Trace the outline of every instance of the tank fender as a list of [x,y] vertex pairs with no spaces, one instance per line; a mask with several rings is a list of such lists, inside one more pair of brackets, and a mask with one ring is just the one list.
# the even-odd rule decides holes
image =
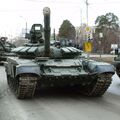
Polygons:
[[39,76],[40,76],[40,67],[38,66],[16,66],[16,76],[17,76],[24,73],[30,73],[35,74]]
[[115,68],[112,64],[101,62],[90,62],[88,63],[88,67],[90,71],[90,72],[95,73],[110,73],[114,74],[115,72]]
[[100,65],[96,65],[96,66],[93,70],[93,72],[102,73],[110,73],[114,74],[115,73],[115,69],[113,65],[105,65],[107,66]]

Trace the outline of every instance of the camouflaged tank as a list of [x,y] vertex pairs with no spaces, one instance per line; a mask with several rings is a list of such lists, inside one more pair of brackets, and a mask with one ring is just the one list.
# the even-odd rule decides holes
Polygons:
[[64,87],[69,86],[78,88],[78,92],[79,91],[85,95],[90,96],[99,96],[103,95],[110,85],[111,83],[111,77],[114,73],[114,67],[108,63],[104,63],[91,60],[88,60],[82,57],[81,56],[81,51],[73,47],[63,47],[59,48],[52,46],[50,46],[50,9],[47,7],[43,9],[44,19],[44,41],[43,43],[42,34],[43,30],[41,24],[34,24],[31,29],[29,37],[30,39],[30,43],[20,47],[14,49],[13,52],[18,53],[18,57],[10,57],[8,58],[6,63],[5,64],[6,71],[8,84],[13,90],[16,96],[21,99],[30,97],[34,96],[35,91],[37,88],[41,88],[43,86],[47,86]]
[[7,37],[0,37],[0,63],[4,63],[5,60],[6,62],[7,57],[10,56],[15,56],[15,54],[13,53],[11,53],[11,51],[14,47],[15,49],[15,45],[10,43],[6,41],[7,39]]
[[116,74],[120,77],[120,49],[116,49],[115,52],[115,54],[118,56],[114,57],[114,61],[111,63],[115,66],[116,70]]

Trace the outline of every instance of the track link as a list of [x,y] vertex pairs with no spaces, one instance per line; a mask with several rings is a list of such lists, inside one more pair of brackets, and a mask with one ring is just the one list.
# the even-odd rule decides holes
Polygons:
[[103,73],[105,74],[100,74],[97,79],[96,83],[95,83],[91,86],[87,86],[87,88],[86,89],[88,90],[85,90],[84,89],[83,94],[87,96],[98,97],[103,95],[106,91],[110,85],[112,80],[112,78],[111,80],[112,75],[108,73]]
[[33,97],[36,87],[37,83],[37,80],[33,80],[30,78],[34,76],[30,76],[28,75],[24,77],[28,78],[25,80],[24,81],[23,76],[18,77],[20,78],[14,79],[13,79],[8,76],[7,77],[8,84],[11,89],[12,89],[16,96],[16,97],[20,99],[29,98]]
[[24,83],[24,81],[20,81],[18,88],[17,88],[15,93],[16,93],[17,98],[21,99],[25,98],[29,98],[33,97],[36,87],[37,82],[36,81],[32,82],[34,81],[27,81],[27,84]]

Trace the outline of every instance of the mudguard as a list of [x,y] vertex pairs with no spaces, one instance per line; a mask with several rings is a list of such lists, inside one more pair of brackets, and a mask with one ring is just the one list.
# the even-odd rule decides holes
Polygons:
[[40,67],[38,66],[17,66],[16,69],[16,76],[20,75],[18,74],[28,73],[32,73],[37,75],[40,76]]
[[97,74],[106,73],[110,73],[114,74],[115,73],[115,69],[114,66],[108,63],[103,62],[91,61],[89,62],[88,63],[88,67],[92,73],[99,73]]
[[113,66],[111,65],[103,65],[105,66],[101,65],[96,65],[96,66],[93,70],[94,72],[101,73],[113,73],[114,75],[115,71],[115,70]]

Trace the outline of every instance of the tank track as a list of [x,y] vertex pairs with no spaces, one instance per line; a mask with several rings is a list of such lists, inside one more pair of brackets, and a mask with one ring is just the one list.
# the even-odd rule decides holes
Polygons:
[[22,80],[19,76],[19,80],[17,79],[18,80],[14,80],[9,77],[6,77],[9,79],[7,79],[9,87],[13,90],[17,98],[22,99],[26,98],[30,98],[33,97],[36,87],[37,83],[37,81],[35,80],[26,79],[28,80]]
[[28,82],[27,84],[24,84],[24,81],[20,81],[19,85],[15,93],[16,93],[17,98],[21,99],[25,98],[29,98],[33,97],[36,87],[37,82],[35,80],[34,82],[32,81],[33,82],[29,81]]
[[89,88],[89,89],[82,91],[83,94],[87,96],[96,97],[102,96],[106,91],[110,85],[112,80],[111,76],[112,78],[112,75],[108,73],[106,73],[98,75],[98,77],[96,83],[92,84],[94,85],[88,86],[86,87]]

